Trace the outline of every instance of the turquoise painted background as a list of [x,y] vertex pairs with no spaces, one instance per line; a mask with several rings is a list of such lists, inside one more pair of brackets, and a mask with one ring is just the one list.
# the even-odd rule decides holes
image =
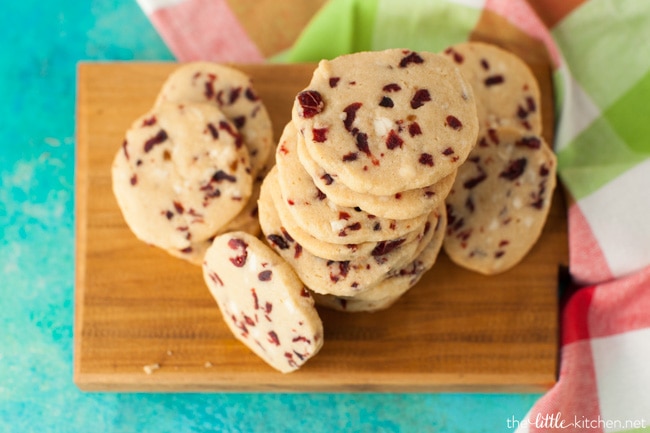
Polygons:
[[15,2],[3,1],[0,16],[0,212],[0,432],[263,432],[284,431],[317,432],[490,432],[509,431],[507,419],[521,419],[539,395],[385,394],[139,394],[81,393],[72,382],[72,353],[74,298],[74,247],[75,67],[79,60],[170,60],[174,59],[133,0],[52,1],[20,0]]

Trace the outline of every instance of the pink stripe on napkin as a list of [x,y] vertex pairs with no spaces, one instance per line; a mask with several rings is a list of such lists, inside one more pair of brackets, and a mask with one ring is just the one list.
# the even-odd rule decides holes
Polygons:
[[259,63],[263,61],[264,57],[256,45],[250,38],[233,13],[225,0],[185,0],[179,3],[169,5],[152,12],[149,18],[163,39],[179,61],[192,61],[201,60],[242,63]]

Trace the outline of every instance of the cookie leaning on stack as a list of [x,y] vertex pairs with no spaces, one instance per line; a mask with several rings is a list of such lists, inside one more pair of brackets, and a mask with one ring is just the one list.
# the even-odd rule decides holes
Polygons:
[[[478,123],[472,89],[451,61],[438,54],[397,49],[356,53],[319,63],[307,88],[297,95],[292,112],[292,121],[286,126],[276,150],[277,170],[272,171],[264,182],[259,203],[262,230],[271,246],[290,263],[309,288],[324,302],[327,296],[342,296],[350,300],[372,290],[374,299],[391,299],[384,302],[357,302],[353,311],[371,311],[387,307],[418,280],[422,273],[433,265],[441,244],[440,236],[433,236],[435,229],[446,225],[444,200],[452,185],[458,168],[464,161],[476,142]],[[391,284],[383,282],[411,265],[418,266],[417,278],[406,279],[405,289],[389,296]],[[417,260],[425,252],[425,260]]]
[[446,49],[445,54],[452,59],[474,89],[480,128],[477,144],[459,171],[452,189],[446,200],[449,222],[444,243],[445,252],[454,262],[468,269],[489,275],[507,271],[522,260],[538,240],[547,219],[556,182],[556,157],[541,136],[540,92],[535,77],[525,63],[515,55],[495,46],[483,43],[472,42],[455,45]]

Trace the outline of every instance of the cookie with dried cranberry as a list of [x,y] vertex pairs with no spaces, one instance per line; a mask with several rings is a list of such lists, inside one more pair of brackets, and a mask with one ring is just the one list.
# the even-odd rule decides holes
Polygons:
[[525,62],[510,52],[491,44],[479,42],[467,42],[451,46],[443,53],[453,60],[472,87],[477,101],[477,109],[481,132],[488,128],[503,126],[517,127],[528,133],[539,135],[542,129],[542,125],[539,87],[535,77]]
[[386,241],[375,251],[371,255],[352,260],[340,261],[329,260],[318,257],[305,250],[284,228],[279,218],[269,191],[274,187],[268,180],[273,178],[273,170],[263,184],[259,202],[260,224],[263,232],[270,246],[292,266],[298,275],[308,288],[319,293],[349,296],[357,294],[369,289],[385,278],[388,273],[394,269],[398,269],[415,258],[419,246],[428,242],[432,235],[431,227],[436,225],[435,216],[431,216],[429,224],[425,224],[415,241],[408,243]]
[[232,232],[217,237],[206,253],[203,268],[204,279],[222,314],[224,320],[235,337],[272,367],[284,373],[291,372],[299,368],[319,351],[323,344],[323,326],[314,305],[313,298],[288,264],[259,239],[245,232]]
[[540,136],[524,134],[519,130],[511,128],[488,129],[459,171],[454,187],[447,198],[448,225],[443,248],[452,260],[463,267],[488,275],[506,271],[521,261],[536,242],[540,235],[548,215],[556,182],[556,157]]
[[411,219],[399,220],[382,218],[368,213],[358,208],[340,206],[330,200],[314,183],[299,161],[296,149],[297,132],[292,123],[287,123],[278,145],[276,154],[277,179],[282,202],[275,204],[278,208],[283,207],[288,211],[299,226],[314,237],[325,242],[347,245],[368,242],[384,241],[400,237],[417,229],[425,224],[428,213],[421,214]]
[[421,233],[423,225],[416,228],[412,231],[387,241],[366,242],[353,244],[336,244],[323,241],[314,237],[300,226],[284,204],[277,178],[277,169],[267,177],[268,186],[266,194],[270,196],[282,227],[288,237],[293,238],[302,248],[315,256],[328,260],[345,261],[368,257],[372,255],[382,255],[395,248],[399,248],[403,244],[408,244],[417,240]]
[[429,186],[454,172],[462,163],[475,143],[478,129],[476,107],[472,89],[452,62],[444,56],[426,52],[416,52],[403,49],[390,49],[384,51],[355,53],[320,62],[309,85],[296,96],[292,112],[292,120],[305,139],[306,149],[315,162],[331,175],[336,175],[348,188],[358,192],[379,195],[391,195],[407,190]]
[[356,192],[350,189],[341,182],[336,174],[331,175],[315,163],[306,150],[303,137],[299,134],[297,138],[297,153],[301,164],[319,190],[323,192],[330,200],[340,206],[358,208],[379,217],[391,219],[410,219],[431,211],[443,203],[453,184],[456,175],[456,171],[432,185],[421,188],[407,190],[391,195],[376,195]]
[[370,312],[382,310],[391,306],[420,281],[421,277],[434,266],[441,248],[446,228],[446,221],[444,204],[437,210],[441,215],[434,230],[434,235],[428,244],[422,249],[414,260],[403,267],[392,271],[387,275],[386,279],[367,291],[351,297],[328,295],[312,293],[317,304],[340,311],[349,312]]
[[264,104],[255,90],[251,78],[246,74],[234,68],[219,64],[208,62],[192,62],[179,67],[167,79],[163,85],[157,99],[156,104],[166,101],[183,103],[204,102],[215,104],[236,127],[250,153],[252,175],[259,173],[274,149],[273,132],[270,117]]
[[116,154],[112,166],[112,184],[114,193],[127,225],[140,240],[167,250],[182,250],[210,238],[233,219],[245,207],[252,188],[248,152],[241,142],[241,138],[232,125],[216,107],[208,104],[190,104],[162,103],[135,121],[126,133],[126,138]]

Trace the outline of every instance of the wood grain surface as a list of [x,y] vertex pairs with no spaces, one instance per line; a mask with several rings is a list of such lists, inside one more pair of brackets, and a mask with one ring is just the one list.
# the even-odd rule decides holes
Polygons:
[[[549,219],[539,242],[523,262],[504,274],[487,277],[456,267],[443,253],[432,270],[393,307],[383,312],[348,314],[319,309],[325,328],[325,344],[320,353],[297,372],[283,375],[270,368],[231,335],[203,281],[201,269],[138,241],[126,226],[112,194],[110,165],[132,121],[151,107],[164,79],[178,64],[144,63],[79,64],[78,69],[76,204],[76,304],[74,358],[74,382],[83,390],[122,391],[481,391],[543,391],[555,383],[558,351],[558,268],[568,263],[566,213],[561,194],[556,194]],[[240,69],[251,75],[272,116],[277,137],[289,119],[293,96],[307,84],[315,65],[239,65]],[[532,65],[546,95],[550,93],[550,77],[547,65]],[[544,113],[552,120],[551,104],[545,98]]]

